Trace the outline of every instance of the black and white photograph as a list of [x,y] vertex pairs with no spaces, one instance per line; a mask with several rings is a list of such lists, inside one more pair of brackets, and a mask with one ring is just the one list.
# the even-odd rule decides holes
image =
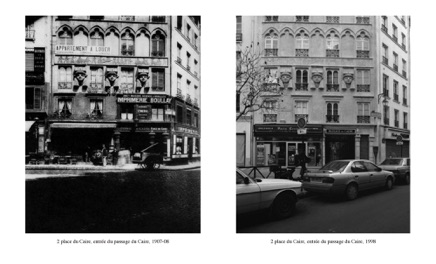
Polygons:
[[[236,175],[237,195],[238,232],[272,233],[277,232],[310,233],[410,233],[410,227],[410,111],[410,74],[411,52],[410,40],[411,16],[236,16],[237,67],[236,78],[237,164],[239,168]],[[242,218],[242,214],[263,210],[279,222],[256,216]]]
[[200,16],[26,16],[26,91],[26,146],[26,233],[200,233],[200,37]]

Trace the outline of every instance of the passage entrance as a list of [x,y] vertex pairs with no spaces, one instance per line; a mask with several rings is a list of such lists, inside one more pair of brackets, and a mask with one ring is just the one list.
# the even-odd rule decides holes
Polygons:
[[308,155],[307,150],[307,142],[287,142],[286,145],[286,166],[288,167],[295,166],[295,156],[301,153]]

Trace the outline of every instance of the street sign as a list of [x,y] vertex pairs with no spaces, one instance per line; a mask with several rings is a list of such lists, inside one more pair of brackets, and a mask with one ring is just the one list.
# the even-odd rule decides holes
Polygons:
[[297,122],[297,126],[301,129],[305,128],[306,124],[306,122],[305,118],[299,118]]
[[399,141],[395,143],[397,144],[395,145],[403,145],[403,141]]
[[297,129],[297,134],[300,134],[298,135],[303,134],[307,134],[307,128],[301,128]]

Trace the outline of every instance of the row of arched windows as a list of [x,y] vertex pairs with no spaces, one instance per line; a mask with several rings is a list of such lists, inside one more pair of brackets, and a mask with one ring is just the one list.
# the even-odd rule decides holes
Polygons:
[[57,36],[58,36],[57,44],[60,45],[95,46],[101,46],[110,47],[110,55],[137,56],[143,56],[147,57],[151,56],[156,57],[165,57],[165,44],[166,38],[165,34],[162,30],[158,29],[151,33],[144,29],[139,30],[136,32],[129,28],[125,29],[120,32],[114,28],[104,31],[99,28],[95,28],[89,31],[84,27],[79,27],[73,31],[69,26],[64,26],[59,29]]

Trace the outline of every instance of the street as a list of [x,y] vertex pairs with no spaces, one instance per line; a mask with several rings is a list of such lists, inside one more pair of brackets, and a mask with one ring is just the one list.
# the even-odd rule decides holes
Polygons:
[[182,171],[136,171],[108,172],[80,172],[81,175],[67,176],[78,172],[72,171],[65,171],[61,174],[44,178],[30,179],[26,180],[26,233],[200,233],[200,170]]
[[410,186],[406,185],[397,185],[390,191],[386,191],[382,189],[361,193],[357,199],[353,201],[345,201],[339,198],[321,196],[313,194],[298,201],[295,214],[287,219],[276,221],[272,221],[264,214],[251,215],[238,218],[237,229],[238,233],[410,233]]

